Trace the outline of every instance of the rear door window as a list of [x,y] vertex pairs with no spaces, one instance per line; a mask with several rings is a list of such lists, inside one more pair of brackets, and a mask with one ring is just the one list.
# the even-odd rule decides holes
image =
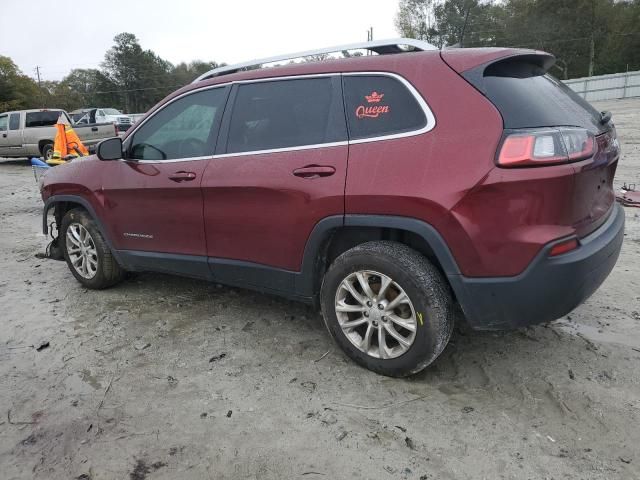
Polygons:
[[61,113],[60,111],[41,111],[39,112],[30,112],[26,113],[25,128],[38,127],[51,126],[56,124]]
[[2,115],[4,116],[0,116],[0,131],[6,131],[8,126],[8,116],[6,115]]
[[230,122],[227,149],[227,153],[248,152],[324,144],[347,140],[347,136],[342,104],[339,75],[330,77],[306,78],[260,82],[239,85]]
[[405,133],[421,129],[427,125],[427,119],[424,111],[416,98],[402,82],[395,78],[379,75],[344,75],[343,81],[350,140],[364,139]]
[[18,130],[20,127],[20,114],[18,113],[12,113],[9,118],[9,129],[12,130]]

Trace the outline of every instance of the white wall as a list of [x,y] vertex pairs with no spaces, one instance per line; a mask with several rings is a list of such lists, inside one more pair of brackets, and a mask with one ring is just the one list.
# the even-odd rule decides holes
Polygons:
[[571,88],[589,101],[616,99],[640,96],[640,71],[630,71],[630,72],[597,76],[566,80],[563,82]]

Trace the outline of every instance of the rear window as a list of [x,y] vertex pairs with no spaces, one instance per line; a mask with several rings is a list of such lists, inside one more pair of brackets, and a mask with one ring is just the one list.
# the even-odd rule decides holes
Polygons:
[[389,76],[373,75],[344,76],[344,88],[350,139],[355,140],[403,133],[418,130],[427,125],[427,119],[425,113],[415,97],[402,82]]
[[523,62],[505,61],[487,67],[482,77],[464,76],[475,86],[497,107],[503,118],[505,128],[510,129],[558,126],[575,126],[585,128],[594,133],[605,129],[600,122],[601,114],[562,82],[545,72],[541,67]]
[[38,127],[51,126],[57,123],[59,117],[61,113],[60,111],[44,111],[40,112],[30,112],[26,113],[25,128]]

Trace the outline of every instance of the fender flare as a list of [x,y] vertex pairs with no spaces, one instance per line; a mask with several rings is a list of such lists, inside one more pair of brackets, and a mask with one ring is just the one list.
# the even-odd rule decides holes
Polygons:
[[458,280],[461,274],[457,264],[445,240],[433,226],[424,221],[409,217],[385,215],[348,214],[344,216],[335,216],[327,217],[318,222],[312,231],[305,247],[301,271],[296,281],[296,290],[302,295],[312,297],[317,291],[317,279],[316,271],[318,260],[322,258],[321,248],[325,242],[335,230],[341,227],[364,227],[387,228],[409,231],[421,237],[430,246],[456,294],[458,294]]
[[48,228],[47,217],[49,210],[55,206],[55,204],[65,202],[75,203],[81,205],[89,214],[95,222],[100,232],[112,253],[118,263],[124,267],[121,257],[118,252],[114,247],[104,225],[97,214],[94,208],[86,198],[75,195],[54,195],[46,199],[43,210],[43,232],[46,236],[48,233]]

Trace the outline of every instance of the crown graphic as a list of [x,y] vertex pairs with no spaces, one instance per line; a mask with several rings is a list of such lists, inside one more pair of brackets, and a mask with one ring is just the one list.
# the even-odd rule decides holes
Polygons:
[[369,104],[370,103],[378,103],[381,101],[384,96],[384,94],[380,94],[375,91],[373,91],[370,95],[366,95],[365,97]]

